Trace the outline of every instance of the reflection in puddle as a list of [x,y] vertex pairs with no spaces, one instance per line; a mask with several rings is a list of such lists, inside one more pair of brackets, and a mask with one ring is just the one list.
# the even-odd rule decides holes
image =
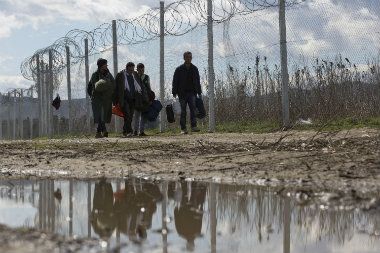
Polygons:
[[13,227],[34,227],[72,237],[93,237],[100,238],[100,245],[106,249],[122,252],[182,252],[186,251],[201,252],[281,252],[289,253],[308,252],[377,252],[380,247],[380,218],[378,212],[363,212],[356,210],[344,210],[340,211],[322,210],[316,205],[299,206],[290,198],[283,198],[273,193],[270,188],[264,187],[226,185],[200,182],[170,181],[151,181],[139,178],[129,178],[124,180],[68,181],[47,180],[41,181],[0,181],[0,223]]

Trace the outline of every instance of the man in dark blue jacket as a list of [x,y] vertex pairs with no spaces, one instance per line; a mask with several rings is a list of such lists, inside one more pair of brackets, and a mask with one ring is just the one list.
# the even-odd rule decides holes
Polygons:
[[193,132],[199,132],[197,125],[195,113],[196,108],[195,101],[196,95],[202,95],[199,72],[197,67],[191,63],[192,59],[192,52],[185,52],[183,56],[184,58],[184,64],[183,64],[176,68],[173,78],[172,89],[172,93],[174,97],[178,96],[181,107],[181,119],[180,117],[181,133],[183,134],[187,134],[186,121],[186,109],[188,104],[190,110],[191,128]]

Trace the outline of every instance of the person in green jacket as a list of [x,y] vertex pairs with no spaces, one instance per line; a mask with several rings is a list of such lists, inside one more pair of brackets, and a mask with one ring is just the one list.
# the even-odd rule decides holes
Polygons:
[[87,92],[91,98],[93,114],[95,124],[98,124],[96,133],[95,138],[108,137],[108,133],[106,127],[106,123],[111,123],[112,111],[112,106],[113,96],[115,88],[115,83],[114,79],[112,75],[109,71],[107,65],[107,60],[100,58],[97,62],[98,67],[97,71],[93,73],[87,88]]

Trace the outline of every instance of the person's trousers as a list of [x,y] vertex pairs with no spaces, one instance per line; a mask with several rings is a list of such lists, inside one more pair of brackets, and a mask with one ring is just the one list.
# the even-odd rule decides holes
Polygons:
[[104,107],[102,106],[99,107],[100,111],[99,116],[101,116],[97,119],[98,123],[97,130],[98,133],[103,132],[103,133],[106,132],[106,127],[104,113]]
[[133,127],[134,132],[141,133],[143,133],[145,129],[145,125],[146,119],[143,115],[141,111],[139,111],[135,110],[134,113],[133,119],[134,125],[134,129]]
[[132,122],[134,114],[134,100],[128,100],[126,99],[123,110],[124,114],[124,118],[123,133],[131,133],[133,132],[132,127]]
[[106,125],[104,121],[102,121],[98,123],[97,130],[98,133],[103,132],[107,132],[106,127]]
[[101,97],[97,96],[92,98],[92,108],[93,112],[94,122],[97,123],[97,132],[101,133],[102,132],[106,132],[105,115],[105,110],[103,101]]
[[187,93],[184,97],[180,97],[179,100],[181,108],[181,112],[180,121],[181,130],[185,130],[186,128],[187,106],[189,106],[190,114],[191,127],[196,127],[197,125],[197,123],[195,113],[196,108],[195,101],[196,96],[192,93]]

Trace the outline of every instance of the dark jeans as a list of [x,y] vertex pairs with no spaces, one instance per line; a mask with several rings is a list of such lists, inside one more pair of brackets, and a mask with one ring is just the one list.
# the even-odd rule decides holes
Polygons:
[[123,107],[125,118],[124,116],[124,120],[123,133],[131,133],[133,132],[132,127],[132,122],[134,113],[135,101],[131,99],[127,99],[126,97],[125,101],[124,108]]
[[100,132],[98,133],[103,132],[107,132],[106,127],[106,125],[104,121],[100,122],[99,121],[97,128],[97,132]]
[[188,104],[190,112],[191,127],[196,127],[197,125],[195,113],[196,108],[195,105],[195,95],[192,93],[188,93],[184,96],[179,98],[179,100],[181,108],[181,115],[180,120],[181,130],[185,130],[186,128],[186,120],[187,114],[186,110]]

